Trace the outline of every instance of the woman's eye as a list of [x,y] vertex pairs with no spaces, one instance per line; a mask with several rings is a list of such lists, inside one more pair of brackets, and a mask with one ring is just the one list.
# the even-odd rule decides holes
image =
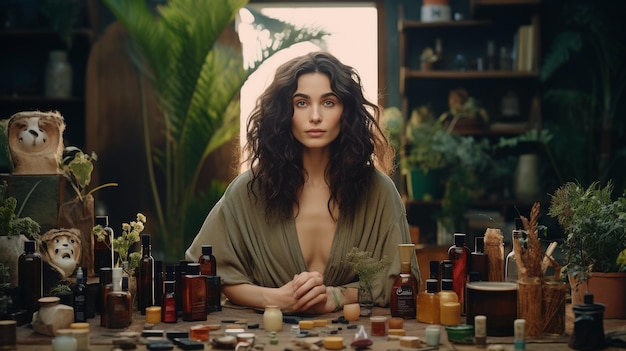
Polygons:
[[307,103],[305,101],[301,100],[300,101],[296,101],[295,105],[299,107],[303,107],[307,105]]
[[335,105],[335,102],[331,100],[327,100],[325,101],[324,102],[324,106],[331,107]]

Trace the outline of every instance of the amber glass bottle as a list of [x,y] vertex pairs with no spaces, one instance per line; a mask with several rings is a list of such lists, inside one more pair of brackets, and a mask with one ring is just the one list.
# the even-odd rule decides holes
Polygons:
[[100,326],[105,327],[107,326],[107,316],[106,301],[108,293],[113,290],[112,283],[112,267],[104,267],[99,270],[100,293],[99,300]]
[[418,289],[417,279],[413,275],[411,271],[411,264],[412,258],[415,254],[415,244],[399,244],[398,247],[400,255],[401,265],[401,272],[396,278],[392,287],[391,296],[391,313],[392,317],[397,317],[409,319],[416,318],[416,308]]
[[155,306],[155,300],[154,296],[155,288],[155,275],[154,259],[151,254],[150,235],[148,234],[141,235],[142,249],[142,257],[140,262],[139,271],[138,298],[138,307],[141,314],[145,316],[145,311],[146,307]]
[[29,240],[24,242],[24,251],[18,258],[18,285],[21,292],[22,301],[21,308],[27,311],[28,315],[32,315],[39,307],[38,299],[42,297],[43,287],[43,280],[42,271],[43,265],[41,255],[35,251],[35,241]]
[[129,326],[132,319],[132,308],[130,296],[127,292],[122,291],[122,268],[113,268],[112,277],[112,282],[113,290],[107,294],[106,302],[107,324],[107,328],[112,329],[121,329],[126,328]]
[[471,272],[477,272],[479,281],[488,281],[488,261],[487,256],[484,251],[484,237],[475,237],[475,246],[474,251],[470,254],[470,262],[468,275]]
[[417,321],[424,323],[439,324],[440,318],[440,304],[438,292],[438,280],[434,279],[428,279],[426,282],[426,289],[420,292],[417,298]]
[[203,321],[207,320],[206,303],[207,305],[207,281],[206,276],[200,274],[200,263],[189,263],[187,266],[187,274],[183,276],[182,281],[183,279],[182,287],[183,291],[182,302],[182,315],[183,321]]
[[212,252],[212,245],[202,245],[202,253],[198,260],[200,264],[200,271],[202,275],[211,276],[216,276],[216,259]]
[[463,233],[454,233],[454,244],[449,248],[448,253],[449,258],[452,263],[452,273],[453,291],[457,294],[459,302],[461,305],[461,310],[464,311],[464,297],[465,285],[467,281],[470,251],[466,244],[466,235]]

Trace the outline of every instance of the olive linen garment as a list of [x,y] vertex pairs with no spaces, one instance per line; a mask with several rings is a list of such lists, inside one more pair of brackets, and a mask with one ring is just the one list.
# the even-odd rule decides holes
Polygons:
[[[248,184],[251,178],[251,171],[247,171],[234,179],[220,200],[208,214],[201,229],[186,252],[186,259],[195,262],[201,256],[201,245],[212,245],[217,264],[217,274],[221,277],[223,286],[245,283],[266,287],[277,288],[292,280],[294,275],[308,270],[300,248],[294,219],[282,220],[275,218],[266,220],[264,204],[260,197],[256,198],[248,192]],[[339,216],[331,250],[323,276],[325,286],[358,287],[358,278],[345,258],[348,252],[354,247],[372,253],[372,257],[380,259],[385,255],[391,262],[385,275],[381,273],[373,284],[374,303],[379,306],[388,306],[392,284],[401,267],[398,252],[398,243],[411,243],[404,205],[392,180],[377,170],[368,189],[363,189],[366,194],[354,217]],[[419,280],[419,268],[414,255],[412,265],[413,274]]]

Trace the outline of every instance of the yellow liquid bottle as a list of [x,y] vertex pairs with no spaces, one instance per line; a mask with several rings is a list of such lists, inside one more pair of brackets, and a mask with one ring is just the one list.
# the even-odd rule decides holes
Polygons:
[[417,300],[417,321],[424,323],[436,324],[440,324],[440,301],[438,293],[438,281],[435,279],[428,279],[426,282],[426,290],[419,293]]

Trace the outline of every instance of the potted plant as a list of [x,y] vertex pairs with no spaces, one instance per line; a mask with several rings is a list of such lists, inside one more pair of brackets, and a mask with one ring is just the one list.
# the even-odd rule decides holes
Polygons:
[[[439,121],[432,121],[430,110],[426,107],[421,107],[413,112],[410,120],[407,124],[405,149],[401,161],[404,172],[409,175],[407,179],[407,185],[414,200],[423,200],[427,201],[441,197],[441,210],[440,217],[445,218],[453,225],[462,220],[466,210],[471,201],[481,194],[476,190],[483,187],[489,181],[483,181],[491,175],[487,171],[493,168],[493,161],[490,155],[490,146],[488,140],[484,139],[478,140],[470,136],[464,136],[453,133]],[[415,190],[427,183],[436,188],[421,194]]]
[[388,267],[390,263],[385,256],[380,260],[373,259],[370,252],[360,250],[354,246],[346,256],[346,260],[351,266],[359,278],[359,282],[358,299],[360,307],[360,315],[365,317],[370,316],[373,306],[373,295],[372,290],[374,279]]
[[104,187],[117,186],[117,183],[106,183],[87,191],[87,188],[91,181],[91,177],[94,167],[93,163],[97,160],[96,152],[92,152],[91,155],[84,153],[77,147],[69,146],[64,149],[64,155],[59,167],[65,177],[76,194],[74,198],[60,205],[58,219],[58,224],[60,228],[78,228],[81,232],[82,238],[81,243],[82,247],[81,266],[87,267],[88,275],[94,275],[93,244],[92,228],[94,227],[95,216],[94,213],[94,199],[92,194],[96,191]]
[[[24,242],[27,240],[35,240],[39,239],[41,228],[39,224],[30,217],[25,217],[21,218],[20,214],[24,204],[18,210],[16,197],[7,196],[8,186],[5,180],[0,185],[0,262],[8,267],[11,285],[17,285],[17,266],[18,258],[24,250]],[[29,194],[26,199],[30,196]]]
[[[596,301],[606,305],[605,318],[626,318],[626,267],[620,259],[626,249],[626,197],[622,194],[614,200],[612,198],[613,186],[611,182],[602,187],[599,182],[594,182],[586,188],[575,182],[568,182],[557,189],[551,198],[548,214],[556,219],[563,228],[566,234],[565,244],[566,260],[563,270],[568,274],[573,290],[580,293],[573,293],[573,304],[581,303],[581,295],[585,292],[593,292]],[[613,287],[602,287],[603,279],[620,285]],[[612,304],[612,297],[617,298],[616,305]],[[580,284],[584,284],[585,290],[581,289]]]

